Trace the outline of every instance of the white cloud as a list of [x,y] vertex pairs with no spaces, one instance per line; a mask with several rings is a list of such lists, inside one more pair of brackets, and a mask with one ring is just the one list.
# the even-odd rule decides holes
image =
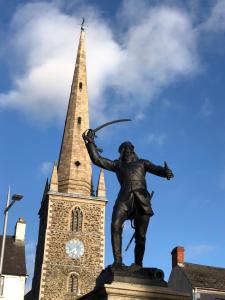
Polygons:
[[50,162],[46,161],[48,162],[43,162],[40,167],[41,172],[45,175],[49,175],[49,174],[51,171],[53,167],[53,163],[51,162]]
[[166,135],[164,134],[157,134],[151,133],[146,137],[145,142],[151,144],[155,144],[161,146],[163,145],[166,139]]
[[201,30],[209,32],[216,32],[220,31],[225,30],[225,1],[217,0],[212,8],[211,12],[209,16],[206,21],[201,24],[199,28]]
[[143,112],[137,112],[137,114],[135,116],[135,120],[138,120],[136,121],[141,120],[145,119],[146,116],[145,115]]
[[186,255],[188,259],[189,259],[200,256],[208,254],[214,251],[215,250],[215,246],[209,245],[194,245],[186,247]]
[[[118,83],[122,85],[124,91],[128,94],[131,92],[146,102],[151,101],[154,94],[161,88],[167,85],[179,76],[186,75],[191,73],[197,69],[197,59],[195,45],[196,45],[195,34],[190,20],[186,14],[174,8],[164,7],[156,7],[147,10],[147,14],[144,19],[140,19],[139,23],[129,27],[128,32],[125,37],[125,58],[121,67],[121,77]],[[122,69],[126,70],[126,76],[124,76]],[[185,39],[183,38],[185,34]]]
[[175,99],[178,101],[174,101],[166,98],[162,98],[160,101],[161,103],[161,107],[165,110],[173,110],[178,111],[180,112],[185,110],[185,106],[183,102],[182,104],[182,101],[179,101],[179,99]]
[[172,103],[171,100],[170,100],[166,98],[165,98],[161,100],[162,104],[162,107],[166,109],[168,109],[172,107]]
[[[123,13],[133,19],[133,10],[136,14],[136,21],[132,23],[127,20],[127,28],[121,38],[121,44],[116,40],[112,30],[106,22],[96,12],[93,7],[86,7],[86,17],[88,21],[87,38],[87,61],[89,94],[92,119],[104,119],[105,114],[115,115],[125,111],[131,116],[133,112],[142,114],[144,109],[162,89],[181,77],[195,73],[198,66],[198,56],[196,50],[196,34],[191,22],[191,18],[183,11],[171,7],[159,6],[153,7],[142,5],[145,9],[138,11],[135,7],[135,2],[124,2]],[[16,109],[21,111],[33,119],[41,119],[42,122],[54,119],[64,119],[73,71],[76,52],[75,42],[79,39],[79,25],[82,18],[82,12],[76,11],[71,15],[66,14],[59,2],[36,2],[21,6],[16,12],[11,23],[10,37],[6,42],[7,54],[12,57],[13,73],[12,78],[12,87],[8,92],[0,93],[0,107],[6,107]],[[113,87],[115,94],[114,99],[109,99],[107,91]],[[143,10],[146,18],[142,18]]]
[[212,115],[213,111],[212,109],[212,105],[209,99],[207,98],[205,98],[200,109],[200,116],[205,117],[210,117],[208,116]]

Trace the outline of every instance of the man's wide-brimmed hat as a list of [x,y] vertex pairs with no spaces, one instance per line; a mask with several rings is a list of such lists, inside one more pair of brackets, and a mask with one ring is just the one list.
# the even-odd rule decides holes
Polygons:
[[131,148],[133,150],[134,150],[134,146],[130,141],[126,141],[124,142],[120,145],[118,150],[120,154],[122,152],[123,148],[127,147],[127,146]]

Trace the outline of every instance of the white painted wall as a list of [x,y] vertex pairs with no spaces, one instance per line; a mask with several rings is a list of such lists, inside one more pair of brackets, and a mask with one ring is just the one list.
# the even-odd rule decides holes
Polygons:
[[20,276],[4,275],[4,284],[3,295],[1,296],[0,297],[1,300],[23,300],[24,298],[24,294],[26,277],[24,276]]

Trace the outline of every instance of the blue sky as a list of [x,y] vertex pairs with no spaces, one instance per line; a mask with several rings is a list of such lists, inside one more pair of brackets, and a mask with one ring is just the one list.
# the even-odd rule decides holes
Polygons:
[[[170,252],[177,244],[186,248],[186,261],[224,267],[225,189],[225,105],[224,101],[225,55],[225,1],[181,1],[60,1],[0,1],[0,123],[1,137],[0,156],[1,164],[0,177],[1,187],[0,192],[1,202],[0,211],[2,215],[9,183],[13,193],[23,193],[24,199],[10,210],[8,234],[13,234],[15,222],[21,215],[27,221],[27,262],[30,282],[38,230],[38,212],[46,178],[50,176],[53,163],[58,157],[78,42],[81,18],[85,16],[87,21],[86,36],[87,65],[91,124],[93,128],[102,122],[116,118],[131,117],[133,122],[104,129],[99,135],[97,142],[104,150],[104,156],[111,158],[118,158],[118,145],[125,140],[130,140],[135,144],[137,155],[162,165],[165,160],[174,172],[175,177],[171,182],[151,175],[147,176],[149,191],[154,190],[153,207],[155,214],[150,223],[144,265],[162,268],[168,278],[171,268]],[[106,178],[108,203],[106,210],[106,266],[112,262],[109,230],[112,209],[119,187],[114,175],[107,172]],[[132,234],[128,222],[124,232],[124,247]],[[125,263],[130,264],[133,258],[133,247],[124,256]],[[94,167],[95,183],[99,170]]]

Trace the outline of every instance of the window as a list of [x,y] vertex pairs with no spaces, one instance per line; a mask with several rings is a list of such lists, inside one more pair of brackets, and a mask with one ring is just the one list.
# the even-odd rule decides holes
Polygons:
[[76,161],[75,164],[78,168],[81,164],[79,161]]
[[68,292],[78,294],[78,276],[76,274],[72,273],[73,274],[70,274],[68,282]]
[[79,89],[82,90],[82,82],[79,82]]
[[80,117],[78,117],[77,120],[78,125],[81,125],[82,118]]
[[81,211],[80,207],[75,207],[72,212],[71,215],[71,225],[70,227],[71,231],[82,231],[83,216],[83,212]]

